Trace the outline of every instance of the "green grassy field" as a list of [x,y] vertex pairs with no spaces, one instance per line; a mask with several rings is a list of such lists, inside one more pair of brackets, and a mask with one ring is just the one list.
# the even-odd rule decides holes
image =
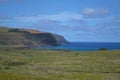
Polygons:
[[0,80],[120,80],[120,50],[108,51],[91,51],[85,52],[59,51],[41,50],[25,49],[19,50],[11,49],[7,49],[1,48],[0,51]]

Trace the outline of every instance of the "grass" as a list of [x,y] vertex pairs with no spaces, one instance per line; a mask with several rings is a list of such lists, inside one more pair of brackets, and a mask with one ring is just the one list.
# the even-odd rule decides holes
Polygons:
[[108,51],[110,50],[102,51],[88,51],[84,52],[66,51],[61,51],[43,50],[25,49],[20,50],[14,49],[7,49],[2,48],[1,50],[0,48],[0,80],[119,80],[120,78],[120,50],[114,50]]

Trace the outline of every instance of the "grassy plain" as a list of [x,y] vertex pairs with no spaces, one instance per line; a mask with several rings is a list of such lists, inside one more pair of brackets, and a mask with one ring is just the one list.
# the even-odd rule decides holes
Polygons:
[[120,50],[116,50],[96,51],[87,51],[83,52],[71,51],[62,51],[44,50],[26,49],[0,48],[0,80],[120,80]]

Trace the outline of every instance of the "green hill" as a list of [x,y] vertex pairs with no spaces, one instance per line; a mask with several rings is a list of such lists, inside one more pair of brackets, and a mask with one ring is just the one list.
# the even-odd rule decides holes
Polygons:
[[10,46],[57,46],[63,44],[61,43],[66,43],[68,42],[64,39],[65,38],[59,35],[47,32],[41,32],[36,30],[26,29],[12,28],[0,27],[0,46],[7,46],[5,45]]

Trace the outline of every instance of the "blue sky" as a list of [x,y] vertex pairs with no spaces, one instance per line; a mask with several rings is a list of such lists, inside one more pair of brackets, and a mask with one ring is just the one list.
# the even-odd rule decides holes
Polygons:
[[120,0],[0,0],[0,26],[12,27],[19,28],[36,29],[42,31],[46,31],[62,35],[69,41],[91,42],[120,42]]

